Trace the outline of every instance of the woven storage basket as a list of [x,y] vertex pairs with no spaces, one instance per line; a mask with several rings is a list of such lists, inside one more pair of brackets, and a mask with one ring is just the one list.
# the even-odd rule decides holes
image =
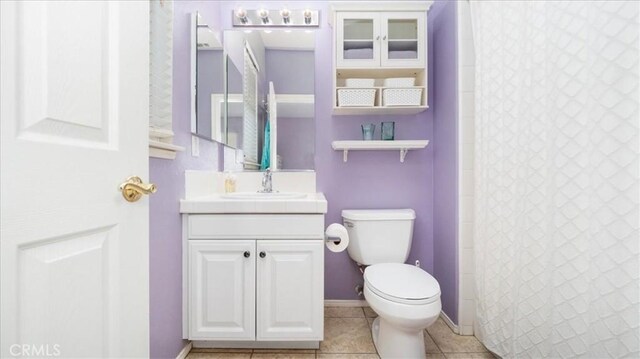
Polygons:
[[383,90],[383,106],[420,106],[421,102],[422,94],[423,89],[419,88],[389,88]]
[[413,77],[409,77],[407,78],[388,78],[384,80],[384,82],[383,86],[386,87],[413,87],[415,84],[415,80],[417,80]]
[[370,107],[374,106],[376,93],[376,89],[338,89],[338,106],[345,107]]
[[359,78],[349,78],[345,79],[345,87],[364,88],[369,88],[374,87],[375,80],[373,79]]

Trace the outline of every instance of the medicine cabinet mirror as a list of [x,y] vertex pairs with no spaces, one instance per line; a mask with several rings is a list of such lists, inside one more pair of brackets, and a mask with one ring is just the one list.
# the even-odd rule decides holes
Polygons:
[[193,15],[194,46],[192,68],[192,79],[195,84],[192,105],[192,133],[213,140],[235,149],[245,170],[283,169],[288,170],[303,170],[314,169],[315,140],[315,35],[313,30],[281,30],[277,29],[259,30],[226,30],[220,35],[210,28],[200,16]]

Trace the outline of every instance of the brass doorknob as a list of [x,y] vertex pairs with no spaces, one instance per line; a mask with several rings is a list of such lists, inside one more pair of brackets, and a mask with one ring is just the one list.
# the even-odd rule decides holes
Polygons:
[[119,187],[124,198],[129,202],[136,202],[141,198],[143,194],[151,194],[156,192],[158,190],[154,184],[144,184],[141,178],[137,176],[131,176],[123,183]]

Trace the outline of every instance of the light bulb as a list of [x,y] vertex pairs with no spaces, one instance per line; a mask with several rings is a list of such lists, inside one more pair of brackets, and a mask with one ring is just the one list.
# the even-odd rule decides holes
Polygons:
[[258,15],[261,19],[263,24],[268,24],[269,22],[269,14],[268,10],[264,9],[260,9],[257,13]]
[[239,7],[236,11],[236,17],[238,17],[242,24],[246,24],[248,22],[247,15],[246,11],[244,9],[240,8]]
[[310,23],[311,25],[312,11],[309,9],[305,9],[303,13],[304,19],[305,24],[309,25]]
[[285,24],[289,24],[290,22],[290,16],[291,14],[289,9],[285,8],[280,11],[280,15],[282,16],[283,23]]

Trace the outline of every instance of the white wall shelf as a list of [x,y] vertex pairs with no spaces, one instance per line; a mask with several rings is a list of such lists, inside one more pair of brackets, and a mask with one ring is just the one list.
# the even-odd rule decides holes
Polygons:
[[382,106],[377,106],[373,107],[333,107],[333,115],[339,116],[350,115],[410,115],[419,113],[425,111],[429,106],[390,106],[386,107]]
[[403,162],[409,150],[413,150],[425,148],[429,142],[428,140],[406,140],[384,141],[370,141],[357,140],[353,141],[332,141],[332,149],[339,151],[343,151],[343,161],[347,163],[348,157],[348,152],[356,150],[400,150],[400,162]]

